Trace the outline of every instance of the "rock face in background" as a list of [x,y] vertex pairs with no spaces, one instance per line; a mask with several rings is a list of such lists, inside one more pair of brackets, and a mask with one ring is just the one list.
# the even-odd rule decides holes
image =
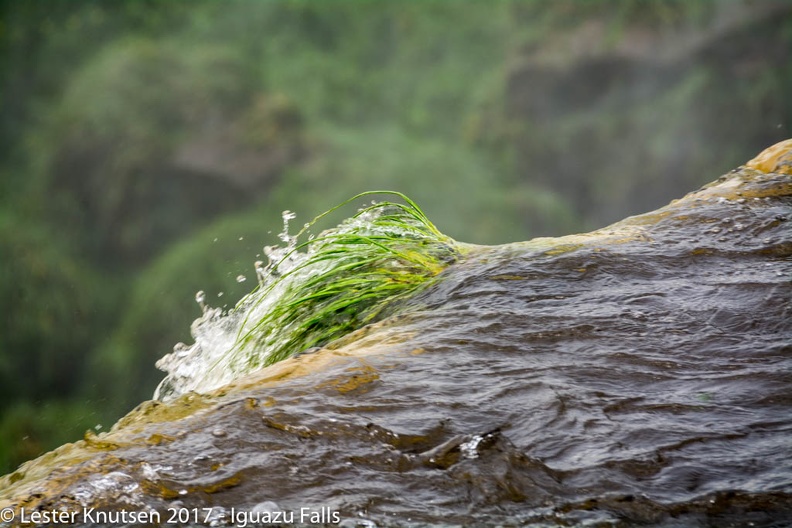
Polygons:
[[[789,2],[762,1],[749,4],[734,2],[709,6],[698,21],[687,20],[677,24],[636,23],[618,28],[610,13],[596,12],[587,22],[575,26],[517,54],[507,81],[507,105],[518,164],[522,175],[568,198],[589,224],[600,225],[652,208],[673,198],[674,189],[692,188],[705,182],[700,178],[714,167],[724,171],[776,140],[781,128],[788,127],[791,109],[786,98],[775,97],[785,90],[768,72],[783,70],[792,60],[792,46],[785,25],[792,13]],[[714,140],[718,150],[703,146]],[[631,179],[620,178],[624,174],[633,174]]]
[[443,281],[414,300],[412,311],[356,332],[321,350],[284,361],[207,395],[189,394],[172,403],[145,402],[108,432],[59,448],[0,480],[0,505],[28,512],[54,509],[79,512],[85,506],[104,511],[160,512],[164,523],[174,511],[200,511],[199,524],[223,525],[241,521],[237,515],[281,511],[300,522],[300,508],[333,513],[314,524],[367,519],[384,526],[411,523],[604,523],[614,526],[674,524],[778,526],[792,521],[792,468],[788,455],[790,360],[792,337],[792,139],[778,145],[711,184],[659,210],[630,218],[592,233],[481,248],[447,270]]

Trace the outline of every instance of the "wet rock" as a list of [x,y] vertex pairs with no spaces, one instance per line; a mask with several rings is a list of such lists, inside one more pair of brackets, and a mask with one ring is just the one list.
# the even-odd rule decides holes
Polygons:
[[416,523],[576,525],[731,525],[778,526],[792,522],[792,470],[788,458],[790,356],[792,337],[792,176],[788,168],[792,143],[787,140],[705,187],[656,211],[632,217],[595,232],[478,249],[447,270],[442,280],[414,300],[412,310],[347,336],[322,349],[275,364],[209,394],[187,394],[170,403],[146,402],[105,433],[87,435],[84,441],[62,446],[0,479],[0,505],[16,512],[101,510],[169,513],[208,509],[213,525],[234,524],[231,511],[294,514],[296,525],[303,507],[322,517],[318,524],[354,523],[358,519],[381,526]]

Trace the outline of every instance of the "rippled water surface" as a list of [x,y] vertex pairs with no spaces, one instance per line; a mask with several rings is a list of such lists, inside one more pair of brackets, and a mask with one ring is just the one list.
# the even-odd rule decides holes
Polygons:
[[271,368],[209,398],[184,398],[174,405],[204,407],[180,420],[156,423],[165,404],[149,404],[115,434],[93,440],[91,460],[49,483],[45,497],[15,503],[43,506],[90,504],[100,507],[165,510],[170,507],[211,507],[215,524],[224,524],[231,509],[274,508],[289,510],[331,508],[345,526],[366,525],[647,526],[792,526],[792,237],[789,177],[778,176],[742,195],[688,197],[684,203],[593,236],[479,249],[446,271],[442,281],[413,301],[407,314],[374,325],[348,340]]

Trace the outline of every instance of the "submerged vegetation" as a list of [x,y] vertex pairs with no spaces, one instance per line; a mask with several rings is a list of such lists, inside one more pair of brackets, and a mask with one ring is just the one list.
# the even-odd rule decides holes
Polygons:
[[[377,319],[393,302],[408,297],[429,283],[452,262],[459,257],[458,246],[448,237],[440,233],[413,201],[397,191],[392,194],[403,198],[406,203],[378,202],[364,208],[337,228],[323,232],[317,237],[298,244],[300,237],[308,232],[309,224],[294,238],[280,260],[273,261],[268,269],[264,269],[261,288],[241,301],[248,314],[234,349],[241,351],[247,369],[274,363],[298,351],[324,344]],[[254,352],[263,348],[269,351],[264,359]],[[277,305],[266,302],[277,292]],[[379,193],[362,193],[353,199]],[[284,331],[288,337],[282,339],[277,335]],[[272,252],[276,260],[280,253]]]
[[[288,222],[295,216],[288,211],[284,212],[284,231],[280,236],[286,247],[265,247],[270,263],[265,267],[262,261],[255,262],[259,287],[245,298],[227,315],[206,306],[204,293],[200,291],[197,300],[205,309],[204,316],[195,324],[196,344],[188,351],[179,349],[157,364],[172,374],[158,387],[157,398],[169,398],[190,390],[206,391],[229,381],[237,376],[277,362],[313,347],[321,346],[392,313],[405,300],[430,284],[449,265],[461,257],[462,247],[438,230],[415,203],[402,193],[390,191],[373,191],[360,194],[317,217],[294,236],[288,235]],[[320,220],[356,200],[378,194],[386,194],[404,201],[373,201],[336,227],[312,236],[309,231]],[[233,336],[233,342],[223,336]]]

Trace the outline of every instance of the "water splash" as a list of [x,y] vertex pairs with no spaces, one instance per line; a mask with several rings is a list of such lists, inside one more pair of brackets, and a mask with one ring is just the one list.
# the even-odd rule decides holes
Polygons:
[[[286,243],[287,247],[291,245],[296,242],[296,236],[290,236],[288,232],[289,232],[289,221],[296,218],[296,214],[288,210],[282,212],[283,225],[283,229],[279,236],[282,242]],[[307,223],[306,226],[310,226]]]
[[[435,277],[460,255],[459,245],[438,231],[413,202],[401,194],[391,192],[407,203],[379,202],[365,207],[336,227],[314,236],[308,230],[318,220],[337,208],[320,215],[295,235],[289,234],[289,222],[297,216],[288,210],[283,212],[283,230],[278,237],[286,245],[263,247],[269,262],[256,261],[254,265],[258,288],[243,299],[228,313],[206,306],[203,291],[195,297],[203,309],[203,316],[195,321],[191,328],[195,343],[188,348],[180,347],[157,362],[157,367],[168,373],[155,392],[154,399],[169,400],[188,391],[205,392],[226,384],[238,377],[316,346],[322,346],[344,335],[391,313],[399,300],[403,301],[433,281]],[[355,199],[373,193],[365,193],[344,203],[340,207]]]
[[460,451],[463,457],[469,459],[474,459],[478,458],[478,448],[483,439],[483,437],[479,435],[475,435],[468,441],[460,445]]
[[207,306],[205,302],[206,298],[205,291],[201,290],[196,293],[195,298],[196,303],[200,306],[201,310],[205,313],[207,310]]

